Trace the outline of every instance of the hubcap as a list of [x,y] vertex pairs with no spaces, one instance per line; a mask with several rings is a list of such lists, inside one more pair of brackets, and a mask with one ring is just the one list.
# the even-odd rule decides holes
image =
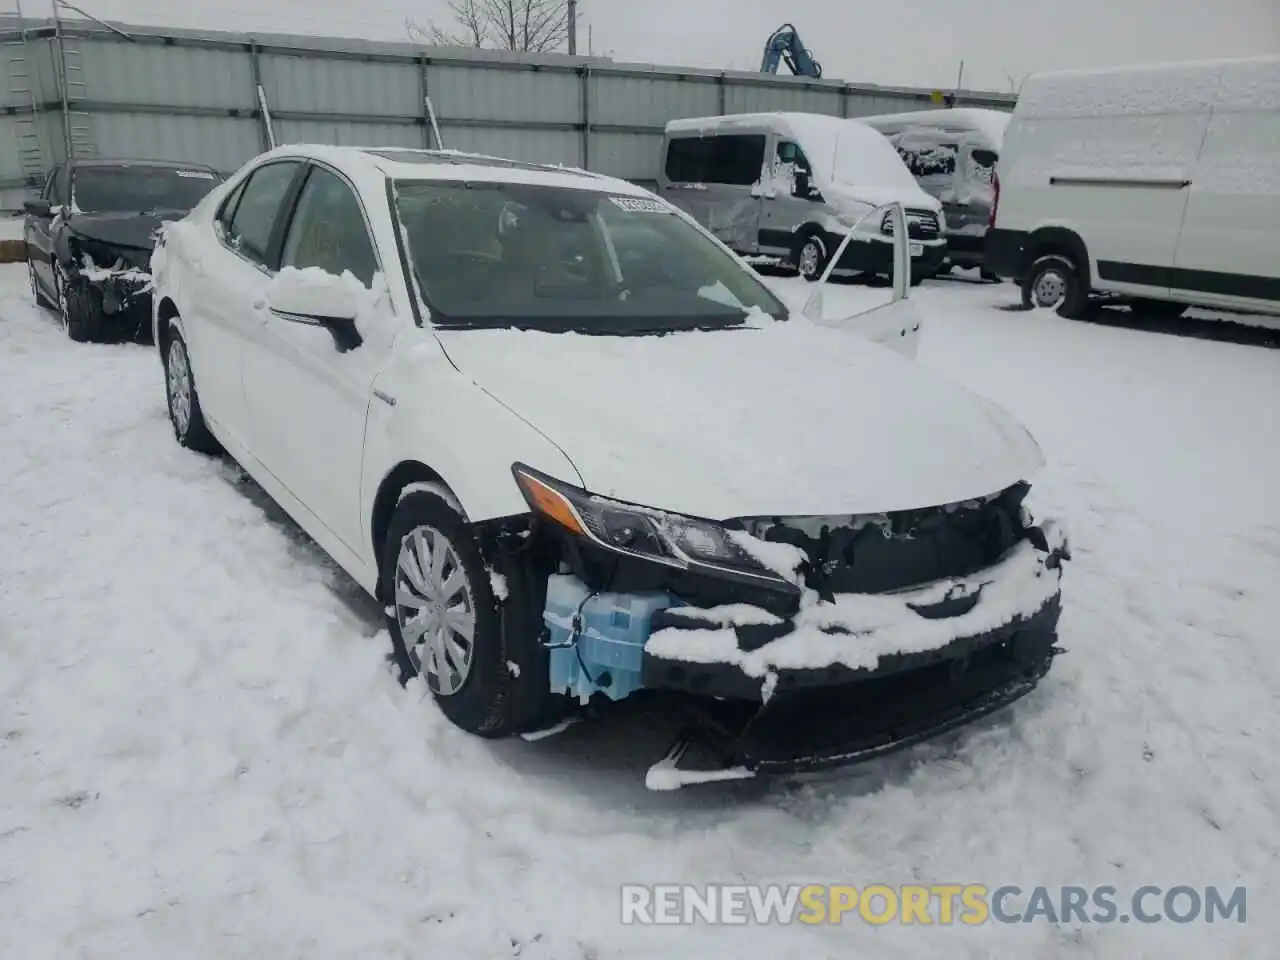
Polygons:
[[454,547],[444,535],[428,524],[416,528],[402,539],[396,566],[395,587],[396,616],[408,657],[425,678],[430,689],[439,696],[453,695],[464,685],[473,661],[475,625],[475,610],[469,581]]
[[1067,287],[1067,279],[1061,272],[1055,269],[1050,269],[1041,274],[1034,285],[1033,294],[1036,306],[1044,308],[1057,308],[1066,297]]
[[816,242],[810,240],[802,249],[800,259],[800,269],[803,275],[810,276],[817,274],[821,256],[821,252]]
[[191,409],[191,378],[185,350],[182,341],[175,336],[169,347],[167,365],[167,383],[171,413],[176,428],[179,434],[185,436],[189,426]]

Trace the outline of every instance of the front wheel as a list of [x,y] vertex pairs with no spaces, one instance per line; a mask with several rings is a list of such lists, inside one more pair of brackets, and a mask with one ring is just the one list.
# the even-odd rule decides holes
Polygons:
[[806,281],[813,282],[820,280],[827,266],[828,254],[825,244],[819,236],[811,235],[802,240],[795,255],[797,269],[799,273]]
[[1080,281],[1078,267],[1065,255],[1051,254],[1039,258],[1033,263],[1022,281],[1022,296],[1024,307],[1054,309],[1062,318],[1077,319],[1084,315],[1087,305],[1087,293]]
[[533,728],[544,719],[551,700],[547,676],[547,651],[538,643],[539,625],[512,593],[499,605],[474,529],[460,513],[435,494],[422,492],[406,495],[397,506],[383,544],[380,571],[380,594],[388,605],[388,625],[395,655],[404,680],[421,675],[441,711],[456,727],[485,738],[501,738]]
[[175,437],[183,447],[203,453],[214,454],[219,452],[220,447],[210,431],[204,418],[191,367],[186,344],[176,327],[170,326],[165,354],[166,392],[169,416]]
[[56,261],[53,268],[54,287],[57,299],[56,305],[63,328],[70,339],[78,343],[99,342],[104,339],[104,319],[101,294],[83,276],[69,277]]

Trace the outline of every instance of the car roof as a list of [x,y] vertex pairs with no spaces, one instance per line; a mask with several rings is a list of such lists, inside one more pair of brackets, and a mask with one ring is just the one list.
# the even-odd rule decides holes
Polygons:
[[290,144],[271,151],[263,157],[288,157],[312,159],[326,163],[355,178],[375,173],[379,178],[401,181],[436,180],[533,184],[581,189],[625,195],[649,196],[648,191],[627,181],[574,167],[538,163],[454,150],[431,150],[415,148],[359,146],[334,146],[314,144]]

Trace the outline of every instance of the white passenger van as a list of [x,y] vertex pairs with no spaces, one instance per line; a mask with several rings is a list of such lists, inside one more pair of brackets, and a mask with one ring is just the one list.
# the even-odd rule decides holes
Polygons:
[[[676,120],[667,123],[659,190],[664,197],[691,215],[739,255],[766,257],[789,264],[808,280],[818,281],[849,228],[879,206],[900,201],[907,217],[913,284],[936,273],[946,252],[945,223],[940,202],[922,190],[886,138],[864,125],[833,116],[799,113],[761,113]],[[891,274],[893,260],[891,217],[887,213],[862,223],[832,273]]]
[[1057,308],[1058,314],[1073,318],[1086,312],[1090,292],[1127,300],[1151,315],[1177,316],[1191,304],[1280,314],[1280,56],[1040,74],[1027,80],[1006,133],[997,171],[996,207],[986,249],[988,269],[1022,283],[1024,304]]
[[953,108],[856,117],[859,121],[886,135],[922,188],[941,202],[947,225],[947,255],[944,267],[980,268],[985,278],[994,279],[983,267],[985,240],[994,200],[994,173],[1011,113],[987,108]]

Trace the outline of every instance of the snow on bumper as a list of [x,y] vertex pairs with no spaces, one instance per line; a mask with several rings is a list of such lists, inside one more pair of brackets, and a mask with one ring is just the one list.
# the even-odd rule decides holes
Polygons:
[[154,286],[152,274],[138,267],[117,263],[113,268],[96,265],[90,257],[84,256],[78,275],[103,292],[103,313],[112,314],[125,312],[137,301],[150,293]]
[[707,609],[673,608],[655,617],[654,630],[645,644],[645,685],[702,688],[707,694],[739,696],[754,688],[756,696],[768,701],[779,682],[809,686],[837,684],[967,654],[975,647],[1007,641],[1026,631],[1037,635],[1047,650],[1056,629],[1062,560],[1070,556],[1064,534],[1051,520],[1039,528],[1040,536],[1021,541],[997,563],[976,573],[894,593],[838,595],[831,604],[807,590],[796,616],[785,620],[749,604]]

